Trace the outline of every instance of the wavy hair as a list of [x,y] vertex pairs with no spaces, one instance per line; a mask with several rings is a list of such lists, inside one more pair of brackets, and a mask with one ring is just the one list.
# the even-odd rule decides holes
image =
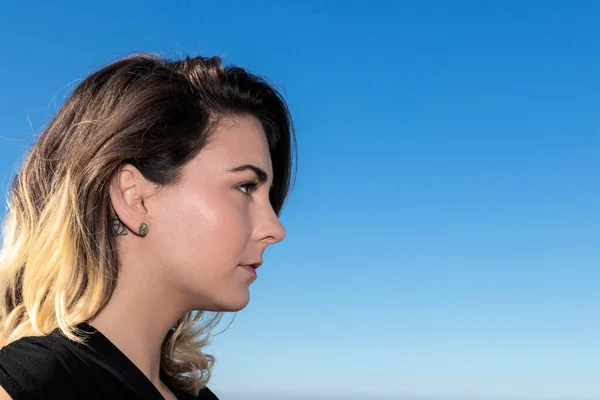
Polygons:
[[[261,122],[266,134],[273,164],[274,184],[270,197],[275,213],[280,213],[291,186],[295,141],[290,113],[280,93],[263,79],[237,66],[224,66],[218,57],[188,57],[175,61],[145,54],[137,54],[117,61],[95,72],[81,82],[58,111],[32,147],[11,184],[0,252],[0,348],[22,337],[45,335],[58,328],[72,340],[81,340],[77,332],[77,324],[91,320],[108,302],[115,288],[119,273],[119,261],[115,237],[111,233],[111,203],[107,185],[123,164],[128,163],[138,168],[145,178],[159,185],[169,185],[177,182],[185,165],[206,146],[216,122],[223,117],[252,114]],[[204,313],[200,310],[188,313],[180,319],[166,337],[162,347],[161,370],[178,388],[195,395],[209,380],[214,358],[202,351],[220,314],[205,321]]]

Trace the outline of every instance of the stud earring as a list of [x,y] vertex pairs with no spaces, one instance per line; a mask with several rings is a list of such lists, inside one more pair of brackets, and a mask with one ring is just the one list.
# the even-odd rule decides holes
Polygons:
[[139,234],[143,237],[145,237],[148,233],[148,225],[145,223],[141,223],[139,227]]

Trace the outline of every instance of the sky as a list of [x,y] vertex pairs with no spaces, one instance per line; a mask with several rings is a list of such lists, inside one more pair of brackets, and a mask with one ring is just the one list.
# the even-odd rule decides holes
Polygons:
[[215,55],[264,76],[281,90],[292,111],[298,143],[298,171],[295,188],[281,216],[288,233],[286,240],[267,251],[247,309],[223,319],[232,326],[214,338],[209,350],[218,358],[210,388],[223,399],[417,399],[600,399],[600,107],[600,2],[592,1],[238,1],[133,1],[67,2],[2,2],[0,6],[0,178],[3,194],[25,151],[77,82],[101,66],[135,52],[152,52],[175,58],[185,55]]

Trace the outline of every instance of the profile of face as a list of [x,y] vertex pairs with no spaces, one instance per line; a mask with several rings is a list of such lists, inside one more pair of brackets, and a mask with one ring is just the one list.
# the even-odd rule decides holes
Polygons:
[[128,240],[125,259],[135,259],[137,264],[144,263],[145,273],[153,275],[151,281],[160,282],[161,292],[166,291],[188,302],[187,307],[209,311],[237,311],[245,307],[249,300],[249,287],[256,278],[255,266],[262,262],[263,253],[267,247],[284,239],[285,231],[270,203],[269,192],[273,177],[273,169],[267,140],[261,123],[251,115],[220,120],[209,142],[184,168],[181,178],[177,183],[158,188],[149,182],[132,166],[127,166],[119,176],[121,195],[111,194],[118,216],[130,227],[145,221],[150,228],[147,236],[141,237],[129,234],[122,240]]

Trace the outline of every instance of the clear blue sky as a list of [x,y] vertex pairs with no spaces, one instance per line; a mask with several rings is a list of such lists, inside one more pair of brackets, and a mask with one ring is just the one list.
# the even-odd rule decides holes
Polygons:
[[0,176],[4,189],[20,156],[77,80],[107,63],[135,51],[159,52],[174,57],[184,54],[217,55],[267,77],[283,89],[295,119],[299,149],[299,172],[296,187],[282,217],[288,231],[288,239],[268,252],[249,305],[211,346],[218,359],[212,388],[226,400],[238,393],[271,395],[280,400],[288,394],[311,394],[310,398],[373,391],[373,396],[429,396],[433,399],[481,398],[600,399],[600,3],[595,1],[399,1],[395,2],[273,1],[113,1],[5,2],[0,7],[0,137]]

